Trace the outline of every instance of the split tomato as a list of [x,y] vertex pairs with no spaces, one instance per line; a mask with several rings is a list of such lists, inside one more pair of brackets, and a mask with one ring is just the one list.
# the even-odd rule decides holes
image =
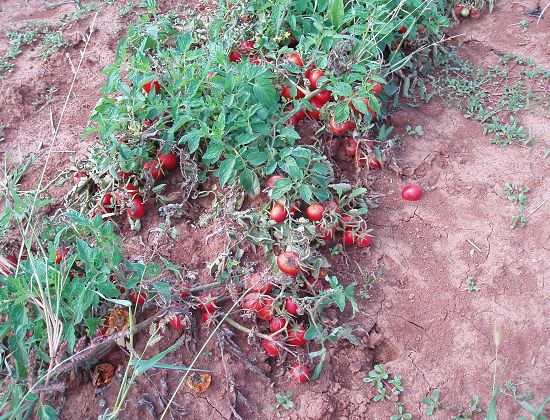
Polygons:
[[298,383],[303,383],[309,380],[309,368],[305,365],[300,363],[296,363],[290,367],[290,377],[293,382]]

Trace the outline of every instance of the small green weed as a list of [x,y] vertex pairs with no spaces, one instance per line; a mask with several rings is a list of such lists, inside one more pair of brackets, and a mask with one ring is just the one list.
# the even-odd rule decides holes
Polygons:
[[503,195],[516,206],[517,210],[517,214],[512,216],[512,222],[510,226],[512,229],[518,226],[525,227],[526,223],[526,216],[524,216],[525,207],[528,205],[528,197],[527,195],[530,191],[529,187],[519,184],[514,184],[506,181],[504,188]]
[[426,406],[425,414],[432,417],[438,409],[442,409],[451,414],[451,420],[469,420],[473,419],[474,414],[482,411],[480,407],[480,398],[476,395],[472,396],[467,407],[460,404],[450,405],[443,403],[439,401],[440,396],[440,392],[437,388],[431,391],[431,396],[425,396],[422,401],[422,404]]
[[419,125],[414,128],[412,126],[408,125],[406,127],[407,134],[412,135],[410,136],[420,137],[424,135],[423,127]]
[[70,45],[68,42],[63,40],[62,31],[58,31],[53,33],[48,33],[43,36],[40,43],[38,47],[38,54],[41,59],[45,61],[58,51],[61,49]]
[[292,396],[292,391],[288,391],[283,394],[276,393],[275,395],[277,402],[271,406],[273,410],[278,416],[282,415],[281,409],[288,410],[293,409],[295,405],[293,401],[291,400]]
[[390,420],[411,420],[412,418],[412,414],[406,411],[404,406],[402,403],[398,402],[399,403],[396,403],[397,414],[392,415],[390,416]]
[[481,288],[477,286],[473,277],[472,276],[468,276],[466,280],[466,288],[462,289],[462,291],[475,292],[479,291],[482,289]]
[[374,366],[374,369],[369,372],[368,377],[364,378],[363,381],[370,384],[377,390],[377,394],[374,398],[374,401],[380,401],[389,400],[392,395],[400,395],[404,390],[400,376],[395,376],[391,379],[389,379],[391,374],[385,370],[384,364],[379,364]]

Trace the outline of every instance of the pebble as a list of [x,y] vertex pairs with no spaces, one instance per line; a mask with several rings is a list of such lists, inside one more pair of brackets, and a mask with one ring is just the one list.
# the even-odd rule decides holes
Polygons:
[[387,308],[391,308],[393,305],[391,301],[387,300],[386,300],[384,304],[385,307]]

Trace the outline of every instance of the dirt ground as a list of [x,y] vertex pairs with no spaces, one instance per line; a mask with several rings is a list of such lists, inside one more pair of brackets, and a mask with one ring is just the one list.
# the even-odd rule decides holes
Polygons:
[[[235,397],[238,412],[246,419],[274,418],[275,393],[292,392],[295,408],[281,413],[287,419],[384,419],[395,413],[394,402],[372,403],[369,386],[362,381],[374,363],[385,363],[389,372],[402,376],[405,391],[399,399],[415,418],[425,418],[422,398],[437,387],[443,403],[466,405],[474,394],[479,395],[484,408],[490,400],[495,365],[504,382],[509,379],[535,394],[535,407],[550,393],[550,200],[550,161],[542,155],[550,146],[550,117],[528,111],[521,118],[539,140],[533,149],[513,144],[503,149],[490,144],[481,126],[436,100],[418,109],[405,109],[391,117],[398,133],[406,135],[396,151],[396,160],[403,169],[402,179],[388,170],[381,172],[373,188],[383,195],[369,217],[376,239],[368,251],[350,251],[350,256],[367,272],[385,268],[382,278],[371,291],[372,299],[361,301],[361,314],[348,322],[358,327],[359,347],[342,343],[330,350],[330,357],[318,381],[298,386],[287,380],[285,364],[278,366],[239,336],[235,341],[242,347],[251,348],[248,358],[259,370],[255,373],[245,368],[227,349],[220,364],[220,350],[213,342],[196,365],[213,370],[213,384],[206,393],[197,395],[184,386],[176,397],[178,411],[172,412],[172,418],[229,419],[232,415],[229,402]],[[83,45],[83,36],[92,18],[78,21],[65,35],[73,45],[44,63],[37,58],[29,61],[29,49],[17,60],[14,73],[1,82],[0,120],[9,125],[0,144],[0,156],[9,152],[13,159],[35,152],[44,154],[51,142],[50,108],[31,104],[53,85],[60,88],[51,107],[53,120],[57,122],[73,76],[66,53],[76,65]],[[499,59],[494,50],[529,57],[547,69],[550,62],[550,14],[538,24],[522,13],[537,6],[535,1],[521,2],[501,1],[491,15],[484,15],[479,21],[467,20],[454,29],[462,55],[479,64],[494,64]],[[114,60],[116,45],[128,21],[117,17],[117,5],[102,8],[54,146],[46,179],[51,179],[85,152],[88,144],[79,140],[102,87],[101,69]],[[199,274],[199,282],[210,280],[204,261],[223,249],[223,239],[215,237],[205,244],[202,238],[218,229],[215,224],[197,234],[190,219],[178,222],[178,243],[165,243],[163,254]],[[156,371],[139,378],[120,418],[159,418],[162,398],[169,398],[181,377],[181,372]],[[99,395],[85,376],[79,384],[74,379],[62,402],[61,418],[94,419],[115,401],[119,376]],[[70,4],[47,10],[41,1],[20,1],[13,8],[0,4],[0,28],[35,19],[53,19],[75,8]],[[509,224],[515,209],[501,194],[506,181],[530,186],[527,226],[511,230]],[[498,418],[511,419],[528,414],[508,398],[499,399]],[[424,186],[424,196],[419,202],[404,202],[400,196],[401,187],[412,181]],[[140,255],[141,239],[149,246],[152,240],[145,232],[135,236],[127,235],[126,245]],[[194,355],[182,348],[166,358],[165,362],[188,365]],[[405,125],[422,125],[425,135],[415,139],[405,134]],[[157,348],[164,349],[178,339],[178,333],[170,329]],[[463,291],[470,275],[482,290],[475,292]],[[493,332],[496,326],[501,332],[497,365]],[[60,199],[67,190],[62,186],[54,190],[54,198]],[[153,216],[145,224],[143,232],[159,223]],[[518,23],[523,18],[531,22],[525,34]],[[334,257],[335,266],[346,267],[342,257]],[[0,36],[0,53],[4,52],[6,37]],[[438,411],[437,418],[451,418],[449,413]],[[202,326],[199,339],[208,333]]]

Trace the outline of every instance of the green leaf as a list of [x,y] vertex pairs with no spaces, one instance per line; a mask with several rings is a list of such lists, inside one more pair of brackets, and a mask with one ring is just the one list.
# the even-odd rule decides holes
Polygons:
[[342,102],[337,105],[334,110],[334,122],[335,124],[339,124],[343,122],[348,120],[350,116],[350,109],[347,103],[348,102]]
[[41,404],[38,409],[37,414],[38,419],[41,420],[54,420],[58,418],[58,414],[54,408],[48,405],[45,405]]
[[302,184],[299,188],[299,193],[302,200],[308,204],[311,204],[312,198],[312,192],[310,187],[306,184]]
[[239,177],[239,181],[242,188],[249,194],[254,194],[254,174],[252,170],[250,169],[246,169],[241,172],[241,173]]
[[312,324],[307,330],[305,336],[304,336],[306,340],[312,340],[319,336],[320,332],[317,326],[316,326]]
[[255,166],[258,166],[263,164],[268,160],[269,156],[268,152],[264,151],[260,151],[256,150],[257,151],[253,151],[246,155],[246,160],[251,164]]
[[272,200],[277,200],[281,198],[292,189],[293,183],[291,179],[287,178],[284,178],[277,181],[272,191],[271,196]]
[[236,160],[236,156],[231,156],[223,160],[218,170],[218,176],[220,180],[220,183],[222,187],[229,181],[233,174],[233,170],[235,166]]
[[225,149],[225,147],[223,143],[218,141],[210,141],[207,150],[203,156],[203,159],[210,162],[211,163],[215,163],[218,161],[222,154]]
[[342,24],[344,16],[344,4],[343,0],[333,0],[329,9],[329,19],[332,24],[337,31]]
[[198,148],[200,144],[200,141],[202,137],[201,131],[197,130],[193,130],[180,138],[179,143],[181,145],[186,144],[190,153],[194,153]]

